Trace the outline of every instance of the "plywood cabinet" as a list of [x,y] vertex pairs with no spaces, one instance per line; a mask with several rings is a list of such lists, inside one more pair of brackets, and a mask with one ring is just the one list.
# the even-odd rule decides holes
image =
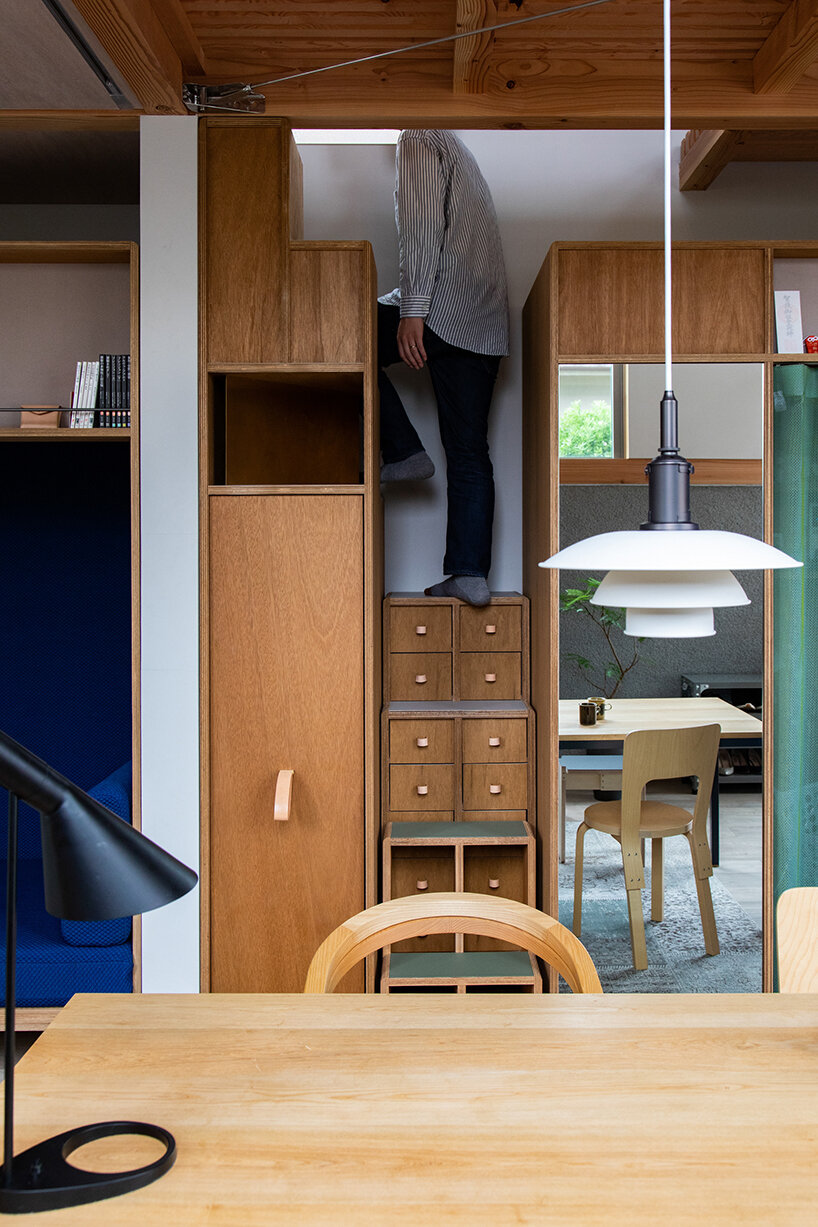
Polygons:
[[[206,727],[203,742],[207,906],[203,934],[203,984],[215,992],[299,992],[314,950],[335,926],[376,899],[379,787],[377,718],[380,702],[381,503],[377,484],[374,347],[375,272],[368,243],[313,244],[300,240],[301,166],[288,127],[280,121],[202,121],[203,228],[202,591],[206,649],[203,669]],[[276,788],[293,771],[289,814],[276,817]],[[225,210],[239,184],[249,206],[238,216]],[[359,966],[341,986],[346,992],[364,988],[364,972]]]

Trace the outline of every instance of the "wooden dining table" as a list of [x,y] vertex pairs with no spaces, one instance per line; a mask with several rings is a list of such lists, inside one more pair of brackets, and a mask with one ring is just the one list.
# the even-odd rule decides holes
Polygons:
[[[762,720],[719,697],[693,697],[613,699],[603,718],[590,727],[579,723],[579,700],[559,699],[559,742],[567,744],[586,743],[592,753],[612,753],[615,746],[621,754],[621,743],[629,733],[644,729],[659,729],[718,723],[721,728],[721,743],[736,741],[760,745],[763,729]],[[710,808],[711,852],[714,865],[719,863],[719,779],[717,770],[712,783]]]
[[[178,1158],[169,1173],[144,1189],[93,1205],[25,1216],[28,1223],[91,1227],[393,1227],[571,1224],[813,1224],[818,1204],[818,995],[438,995],[213,995],[75,996],[17,1065],[17,1151],[61,1130],[106,1119],[134,1119],[164,1126],[177,1138]],[[129,1139],[116,1138],[74,1153],[76,1164],[125,1168],[153,1158]]]

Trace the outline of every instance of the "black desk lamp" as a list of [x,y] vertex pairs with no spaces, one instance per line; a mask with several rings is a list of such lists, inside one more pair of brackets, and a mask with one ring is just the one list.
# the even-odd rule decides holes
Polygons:
[[[139,1122],[115,1121],[79,1127],[38,1143],[15,1157],[13,1153],[13,1123],[16,972],[17,802],[21,798],[40,812],[46,909],[53,915],[70,920],[103,920],[138,914],[162,906],[186,894],[198,882],[196,874],[5,734],[0,731],[0,783],[9,789],[6,933],[5,1078],[5,1124],[3,1165],[0,1171],[0,1213],[24,1213],[73,1206],[107,1198],[145,1186],[169,1170],[175,1159],[175,1140],[165,1128]],[[152,1163],[130,1171],[114,1173],[90,1173],[68,1163],[66,1158],[81,1146],[101,1138],[121,1134],[135,1134],[155,1138],[165,1145],[165,1153]]]

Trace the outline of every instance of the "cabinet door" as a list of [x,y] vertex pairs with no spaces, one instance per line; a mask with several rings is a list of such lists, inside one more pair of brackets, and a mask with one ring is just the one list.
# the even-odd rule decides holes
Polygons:
[[[359,496],[295,495],[291,496],[213,496],[210,501],[210,663],[211,819],[210,842],[211,926],[211,989],[220,992],[301,992],[312,953],[333,928],[364,907],[363,510]],[[277,773],[284,768],[294,770],[291,813],[287,822],[273,819]],[[345,992],[362,988],[362,970],[356,969],[344,983]]]

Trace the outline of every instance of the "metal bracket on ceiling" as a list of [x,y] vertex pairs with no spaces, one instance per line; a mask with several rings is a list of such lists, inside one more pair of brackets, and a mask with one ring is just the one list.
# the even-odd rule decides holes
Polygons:
[[182,87],[182,101],[188,110],[194,113],[203,113],[214,110],[226,110],[264,114],[267,100],[263,94],[255,92],[252,85],[237,83],[212,86],[184,83]]

